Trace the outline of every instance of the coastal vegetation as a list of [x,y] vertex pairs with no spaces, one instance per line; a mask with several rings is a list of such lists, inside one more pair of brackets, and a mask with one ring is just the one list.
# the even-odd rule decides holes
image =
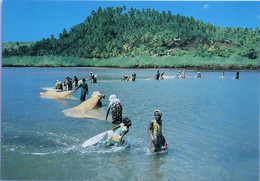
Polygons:
[[141,68],[152,67],[171,67],[175,68],[182,67],[219,67],[230,68],[235,67],[259,69],[260,41],[260,29],[244,28],[239,27],[233,28],[222,27],[197,20],[192,17],[186,17],[179,14],[173,15],[170,11],[166,12],[164,11],[160,12],[153,9],[146,9],[140,10],[133,8],[127,9],[125,7],[109,7],[105,9],[100,8],[96,11],[93,10],[84,22],[72,27],[69,31],[64,28],[57,39],[54,35],[35,42],[9,42],[3,43],[3,66],[96,66],[119,67],[137,67]]

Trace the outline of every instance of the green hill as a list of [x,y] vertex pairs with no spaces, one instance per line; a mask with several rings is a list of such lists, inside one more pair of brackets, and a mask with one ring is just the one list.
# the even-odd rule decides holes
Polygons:
[[3,57],[6,58],[14,56],[59,56],[89,59],[110,59],[114,57],[137,57],[141,56],[160,57],[199,57],[210,58],[214,57],[225,58],[232,58],[259,59],[260,45],[260,32],[259,28],[254,29],[237,27],[231,28],[221,27],[197,20],[192,17],[181,16],[180,14],[172,15],[170,11],[166,12],[159,12],[154,9],[147,9],[139,10],[134,8],[128,9],[125,7],[109,7],[105,9],[100,8],[96,11],[92,11],[90,16],[88,16],[84,22],[73,27],[68,31],[64,29],[57,39],[51,34],[49,39],[44,38],[40,41],[34,42],[11,42],[3,44]]

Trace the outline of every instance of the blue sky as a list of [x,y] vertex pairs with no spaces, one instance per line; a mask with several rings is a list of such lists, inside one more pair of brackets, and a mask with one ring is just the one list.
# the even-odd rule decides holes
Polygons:
[[179,13],[179,14],[190,17],[193,16],[195,19],[200,20],[224,27],[246,27],[255,29],[256,27],[260,27],[260,1],[178,1],[86,1],[82,0],[76,1],[70,0],[46,0],[3,0],[2,7],[2,42],[15,41],[38,41],[44,38],[48,38],[52,33],[57,39],[59,34],[65,28],[69,31],[71,27],[83,22],[90,14],[92,10],[96,10],[100,7],[105,8],[109,6],[118,7],[126,6],[128,10],[132,7],[142,10],[144,8],[153,8],[161,12],[170,10],[174,15]]

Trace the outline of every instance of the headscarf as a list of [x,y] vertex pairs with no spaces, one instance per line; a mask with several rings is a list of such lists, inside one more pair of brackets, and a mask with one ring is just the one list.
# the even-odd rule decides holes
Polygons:
[[115,94],[111,94],[113,95],[110,95],[109,99],[110,103],[119,102],[120,102],[120,101]]
[[162,114],[160,110],[154,110],[154,115],[157,111],[159,113],[162,118]]

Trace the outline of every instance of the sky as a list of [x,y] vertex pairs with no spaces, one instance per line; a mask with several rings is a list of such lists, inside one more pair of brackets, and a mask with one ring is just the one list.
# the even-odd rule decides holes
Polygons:
[[116,0],[112,1],[62,0],[3,0],[2,5],[2,42],[29,41],[38,41],[44,38],[50,38],[51,33],[57,38],[64,28],[69,31],[71,27],[83,22],[90,15],[92,10],[96,11],[100,6],[104,9],[107,7],[122,7],[125,5],[127,9],[134,8],[140,9],[153,8],[160,12],[170,10],[173,15],[179,14],[184,16],[191,17],[191,16],[197,20],[200,20],[224,27],[246,27],[255,29],[256,27],[260,27],[260,1],[180,1],[137,1],[120,1]]

